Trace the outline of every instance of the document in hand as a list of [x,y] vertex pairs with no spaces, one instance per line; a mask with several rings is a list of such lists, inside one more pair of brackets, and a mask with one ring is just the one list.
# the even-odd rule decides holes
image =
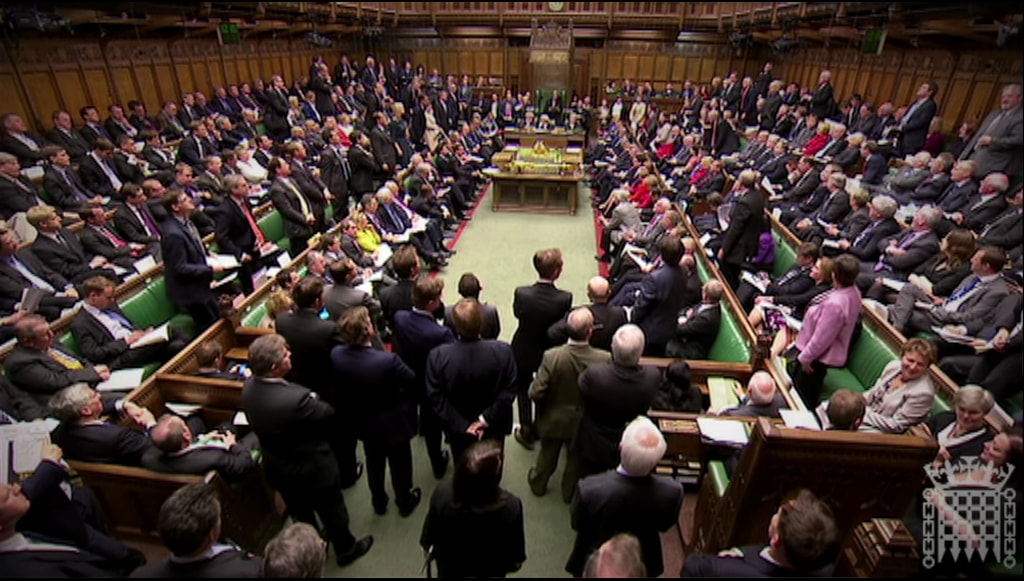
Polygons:
[[387,244],[381,244],[378,248],[372,255],[375,267],[380,268],[390,259],[393,253],[391,247]]
[[143,382],[144,368],[131,368],[112,371],[109,379],[97,385],[95,389],[99,392],[116,391],[124,391],[131,390],[139,386]]
[[21,422],[13,424],[0,426],[0,483],[7,484],[17,484],[33,472],[42,459],[43,446],[50,441],[50,432],[58,426],[58,421],[50,417],[41,421],[31,422]]
[[20,303],[20,310],[30,313],[35,313],[39,306],[41,300],[46,293],[43,289],[34,288],[28,288],[23,290],[22,297]]
[[212,267],[220,266],[224,269],[233,269],[238,268],[241,266],[237,259],[233,255],[219,254],[215,254],[211,253],[206,260],[208,265]]
[[163,342],[169,341],[169,323],[165,323],[145,335],[133,344],[131,346],[132,349],[139,348]]

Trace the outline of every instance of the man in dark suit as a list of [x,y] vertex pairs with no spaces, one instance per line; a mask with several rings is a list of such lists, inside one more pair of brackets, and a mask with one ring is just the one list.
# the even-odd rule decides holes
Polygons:
[[985,177],[980,184],[977,195],[970,198],[961,210],[951,215],[951,221],[958,226],[979,232],[1003,212],[1007,206],[1005,194],[1009,187],[1009,179],[1005,174],[993,173]]
[[810,112],[815,114],[819,119],[823,120],[832,117],[836,109],[833,88],[831,84],[831,71],[827,70],[823,70],[819,76],[819,84],[811,99],[810,106]]
[[339,565],[347,565],[367,553],[374,542],[372,535],[356,540],[349,530],[349,519],[343,495],[338,465],[329,443],[335,409],[303,386],[285,380],[292,367],[288,344],[281,335],[266,335],[253,342],[249,349],[249,364],[254,376],[246,383],[242,396],[242,405],[250,425],[261,443],[268,482],[280,492],[293,519],[315,525],[317,516],[323,523],[322,535],[333,544]]
[[388,121],[387,114],[381,112],[376,114],[375,123],[369,134],[370,139],[374,156],[381,168],[384,175],[390,175],[395,171],[398,161],[398,157],[395,143],[390,134],[388,128]]
[[105,209],[101,206],[90,202],[79,211],[79,216],[85,223],[85,227],[78,232],[78,237],[86,254],[92,256],[102,256],[106,261],[131,271],[136,261],[146,255],[147,246],[140,244],[125,241],[118,236],[111,227]]
[[701,304],[686,311],[680,317],[680,322],[676,328],[673,338],[669,340],[665,352],[665,357],[678,358],[688,360],[707,360],[709,350],[717,338],[721,321],[721,311],[720,302],[724,293],[724,288],[721,282],[716,279],[710,279],[704,284]]
[[31,288],[43,289],[45,292],[35,312],[49,320],[58,318],[62,310],[71,308],[78,299],[78,293],[64,277],[46,266],[27,248],[18,250],[18,243],[10,231],[0,227],[0,300],[8,301],[10,305],[17,305],[22,301],[24,290]]
[[115,229],[122,239],[128,242],[146,246],[148,252],[158,261],[162,260],[159,243],[160,233],[158,222],[147,203],[147,196],[144,189],[133,185],[122,188],[122,192],[125,199],[124,203],[115,205],[116,212],[113,221]]
[[[38,235],[30,251],[47,267],[74,284],[79,285],[89,278],[96,276],[102,276],[119,283],[119,277],[115,273],[111,264],[101,257],[90,258],[73,232],[61,226],[61,218],[52,206],[36,206],[27,213],[28,222],[36,228]],[[95,268],[91,264],[98,264]]]
[[579,382],[583,411],[573,445],[573,450],[580,457],[580,475],[585,476],[613,469],[618,462],[617,446],[624,427],[630,419],[647,412],[661,384],[661,374],[656,367],[639,364],[645,341],[643,331],[635,325],[629,324],[620,327],[613,337],[612,350],[612,362],[592,365],[581,374]]
[[167,414],[159,419],[150,432],[153,445],[143,455],[142,464],[145,468],[163,473],[204,475],[214,469],[227,481],[238,481],[250,474],[258,466],[253,453],[258,450],[258,440],[253,432],[240,439],[229,429],[197,433],[192,427],[199,424],[191,418],[189,422],[177,415]]
[[262,577],[263,559],[231,546],[218,543],[221,530],[221,509],[215,489],[207,483],[191,483],[178,489],[161,506],[158,523],[158,529],[164,542],[174,555],[170,558],[148,564],[136,570],[131,577],[140,578],[247,578]]
[[745,311],[749,312],[753,307],[756,298],[760,296],[768,296],[789,295],[802,293],[808,290],[814,285],[814,281],[810,278],[810,272],[819,256],[819,249],[815,244],[805,242],[799,245],[796,250],[796,264],[784,274],[779,277],[765,281],[766,288],[762,291],[749,282],[743,280],[736,292],[738,298]]
[[116,198],[121,187],[127,180],[117,172],[114,163],[115,148],[113,142],[103,138],[98,138],[94,147],[83,159],[79,167],[79,173],[81,180],[88,191],[102,196]]
[[633,307],[632,320],[643,329],[646,339],[645,353],[651,356],[664,356],[666,346],[672,336],[680,309],[684,306],[687,297],[686,290],[687,275],[679,265],[684,253],[684,249],[680,239],[668,234],[660,242],[659,247],[661,264],[643,278],[640,283],[640,290]]
[[47,146],[43,151],[50,163],[45,167],[43,179],[43,186],[55,206],[66,212],[77,212],[82,205],[90,201],[101,202],[101,197],[86,188],[79,175],[71,166],[71,159],[67,151],[57,146]]
[[[126,400],[103,399],[98,392],[83,383],[76,383],[59,391],[49,402],[50,413],[62,423],[53,434],[53,441],[61,447],[68,458],[81,461],[111,463],[132,466],[140,466],[142,457],[152,444],[147,432],[157,423],[150,411]],[[114,421],[105,421],[109,415],[115,420],[118,413],[123,413],[139,427],[147,431],[136,430]]]
[[421,263],[415,249],[410,246],[403,246],[391,257],[391,264],[398,279],[397,284],[381,289],[378,294],[381,304],[385,321],[394,328],[396,312],[410,310],[414,307],[413,296],[415,281],[419,278],[421,271]]
[[428,354],[437,346],[455,341],[455,336],[450,328],[439,325],[433,313],[441,304],[444,281],[436,277],[422,277],[415,281],[413,291],[413,309],[394,312],[393,335],[394,350],[416,374],[416,402],[419,407],[419,426],[435,476],[439,479],[444,476],[449,462],[448,452],[442,449],[442,425],[427,396],[426,385],[426,370]]
[[121,137],[126,135],[135,139],[138,133],[138,129],[133,126],[125,115],[123,106],[116,104],[111,104],[108,108],[109,115],[107,119],[104,123],[104,126],[111,137],[111,141],[118,143]]
[[566,448],[566,463],[561,482],[561,494],[564,502],[570,503],[578,476],[578,459],[572,450],[571,444],[579,423],[580,409],[579,375],[589,366],[598,363],[610,363],[612,354],[594,348],[588,343],[594,328],[594,318],[590,309],[583,307],[571,311],[567,318],[568,343],[545,351],[539,368],[531,384],[529,394],[537,406],[537,421],[536,425],[541,447],[535,466],[529,470],[528,482],[533,493],[540,497],[546,493],[548,481],[557,466],[561,448]]
[[934,100],[935,95],[938,89],[937,84],[933,81],[927,80],[919,87],[916,94],[917,99],[910,107],[900,122],[901,134],[899,145],[899,149],[902,155],[912,154],[920,151],[924,146],[932,119],[935,115],[938,108]]
[[83,286],[84,305],[71,324],[71,331],[80,350],[87,360],[95,364],[103,364],[113,369],[142,367],[150,363],[166,361],[186,347],[189,340],[176,328],[167,327],[167,340],[139,347],[133,346],[153,329],[138,329],[124,314],[116,303],[116,285],[105,277],[94,277],[86,280]]
[[20,212],[27,212],[31,207],[45,203],[40,197],[38,191],[28,178],[21,175],[21,167],[18,160],[14,155],[4,152],[0,152],[0,219],[5,220]]
[[988,224],[980,231],[978,243],[982,246],[990,245],[1000,247],[1009,252],[1016,248],[1020,248],[1024,234],[1024,228],[1022,228],[1022,206],[1024,202],[1022,198],[1022,190],[1019,186],[1017,190],[1009,199],[1010,208],[1003,214]]
[[66,111],[61,110],[54,113],[53,117],[54,127],[47,135],[47,139],[52,143],[65,149],[75,163],[79,163],[90,148],[89,144],[74,127],[70,114]]
[[756,173],[749,171],[741,172],[738,182],[739,189],[734,192],[734,200],[730,209],[728,226],[723,235],[723,242],[718,254],[719,265],[726,281],[734,290],[738,287],[741,268],[753,257],[757,255],[763,217],[764,199],[761,193],[755,188]]
[[876,262],[881,253],[880,244],[882,240],[900,232],[901,228],[893,217],[898,209],[898,204],[888,196],[876,196],[871,202],[868,208],[868,217],[870,221],[854,238],[845,237],[838,239],[838,253],[846,252],[853,255],[863,262],[870,263]]
[[111,140],[112,136],[103,126],[100,120],[98,109],[90,104],[80,109],[80,115],[83,121],[83,125],[79,133],[87,143],[90,150],[94,148],[97,140],[101,138]]
[[370,319],[369,311],[363,307],[356,307],[345,314],[339,324],[345,345],[333,349],[330,356],[336,376],[344,379],[351,401],[354,430],[363,443],[373,507],[376,514],[385,514],[389,500],[385,486],[385,467],[390,467],[392,484],[400,517],[409,516],[421,500],[421,489],[413,487],[412,455],[410,441],[416,433],[407,408],[416,375],[398,355],[373,347],[376,330]]
[[651,474],[668,448],[663,436],[651,420],[641,416],[634,419],[621,432],[621,439],[615,439],[621,455],[617,470],[591,476],[579,482],[571,509],[571,523],[577,534],[573,549],[565,569],[577,577],[581,575],[588,556],[604,542],[620,533],[630,533],[639,540],[648,576],[657,577],[663,572],[663,563],[660,534],[676,525],[682,508],[683,486],[668,477]]
[[45,157],[42,153],[42,149],[49,144],[38,135],[29,131],[27,124],[20,115],[9,113],[0,118],[0,124],[3,128],[4,134],[0,141],[0,151],[6,152],[16,156],[22,166],[29,167],[36,165],[39,161],[45,161]]
[[725,554],[717,555],[691,554],[687,556],[683,572],[683,577],[717,577],[721,578],[770,577],[832,577],[833,566],[840,549],[840,534],[829,506],[804,489],[782,502],[778,510],[771,520],[768,532],[769,544],[763,547],[749,546],[732,549]]
[[262,267],[274,263],[273,243],[267,239],[256,220],[248,201],[250,187],[245,178],[239,175],[231,175],[224,178],[224,185],[230,197],[222,203],[214,217],[216,239],[220,253],[233,255],[241,265],[239,269],[239,283],[244,293],[249,296],[253,291],[253,274]]
[[289,137],[289,127],[287,116],[289,110],[287,90],[283,79],[278,75],[273,75],[271,85],[265,92],[264,109],[264,120],[269,134],[275,141],[280,142]]
[[480,339],[481,321],[479,303],[471,299],[462,299],[452,310],[457,342],[436,346],[428,355],[425,378],[427,395],[447,434],[453,457],[457,460],[470,444],[481,439],[495,439],[502,442],[512,429],[512,401],[515,396],[516,367],[512,348],[503,342]]
[[719,415],[727,417],[746,417],[750,418],[763,417],[777,419],[781,417],[780,410],[788,407],[784,397],[779,391],[775,382],[771,375],[764,371],[758,371],[753,374],[747,384],[747,395],[736,406],[721,410]]
[[349,398],[338,386],[338,379],[330,362],[330,354],[333,348],[343,343],[336,321],[320,319],[319,314],[324,308],[324,283],[322,279],[310,276],[303,279],[291,290],[296,306],[295,312],[281,315],[276,319],[276,329],[288,342],[294,363],[286,378],[317,393],[345,419],[336,422],[331,443],[340,471],[343,487],[349,487],[361,476],[364,467],[356,459],[356,436],[350,424],[353,419]]
[[350,190],[357,196],[372,192],[374,179],[382,171],[371,150],[371,143],[368,137],[359,130],[355,130],[350,135],[353,144],[348,153],[348,160],[351,171],[349,181]]
[[929,206],[919,210],[914,218],[910,228],[879,241],[880,257],[876,263],[868,263],[861,265],[861,272],[855,284],[865,293],[879,277],[905,279],[916,268],[939,251],[939,241],[934,231],[935,226],[941,217],[941,213],[935,207]]
[[285,145],[281,152],[291,167],[291,178],[309,202],[316,220],[314,227],[317,232],[323,232],[326,228],[325,208],[332,200],[332,195],[327,186],[317,175],[318,170],[309,166],[309,151],[306,145],[300,142],[294,141]]
[[[628,322],[628,317],[624,307],[610,305],[608,301],[611,297],[611,287],[605,278],[597,276],[590,279],[587,288],[587,294],[591,302],[587,307],[593,316],[593,328],[588,342],[594,348],[610,351],[612,338],[617,329]],[[562,343],[570,337],[567,318],[551,326],[548,330],[549,339],[553,342]]]
[[286,234],[289,238],[290,252],[297,255],[308,247],[308,240],[315,232],[315,227],[317,220],[312,203],[300,189],[292,178],[292,167],[287,161],[281,158],[274,158],[271,162],[268,171],[268,175],[273,181],[270,191],[271,201],[284,220]]
[[536,439],[532,418],[532,403],[528,396],[530,382],[540,363],[544,351],[557,345],[547,335],[548,328],[562,319],[572,307],[572,293],[555,288],[555,283],[561,274],[564,265],[560,249],[538,250],[533,257],[533,264],[540,280],[532,285],[517,287],[514,294],[513,311],[519,323],[511,343],[515,355],[517,371],[516,385],[520,427],[515,432],[515,440],[531,450]]
[[[363,290],[355,286],[356,280],[363,272],[347,257],[343,257],[330,264],[329,273],[334,283],[326,288],[323,297],[324,307],[329,314],[332,321],[338,321],[350,309],[357,306],[363,306],[367,309],[375,325],[380,325],[384,323],[382,308],[379,301]],[[375,346],[384,346],[378,342]]]
[[198,232],[189,217],[196,208],[191,196],[181,190],[173,189],[164,194],[162,204],[169,216],[161,226],[161,250],[164,260],[166,285],[168,298],[191,315],[197,326],[197,332],[201,333],[220,318],[219,303],[211,287],[214,274],[223,272],[223,266],[210,266],[206,263],[207,253]]

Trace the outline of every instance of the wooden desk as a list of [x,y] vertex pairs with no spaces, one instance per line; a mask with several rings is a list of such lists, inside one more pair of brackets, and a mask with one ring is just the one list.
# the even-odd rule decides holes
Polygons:
[[565,149],[570,146],[583,147],[585,143],[586,134],[582,132],[553,132],[549,131],[541,132],[517,130],[506,130],[503,136],[506,144],[517,144],[525,148],[531,148],[540,140],[550,149]]
[[546,213],[567,213],[575,216],[578,200],[578,186],[580,177],[573,175],[548,175],[501,172],[492,175],[493,187],[492,211],[526,211]]

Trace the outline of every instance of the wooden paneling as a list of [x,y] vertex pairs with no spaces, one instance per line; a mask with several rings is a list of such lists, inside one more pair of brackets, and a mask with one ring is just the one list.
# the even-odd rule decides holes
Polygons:
[[125,103],[133,99],[137,99],[149,104],[149,108],[160,102],[160,98],[156,86],[152,68],[138,63],[133,69],[139,89],[133,96],[125,99]]
[[[62,98],[62,108],[69,111],[73,120],[78,118],[77,112],[83,107],[90,103],[79,71],[74,70],[70,71],[61,71],[55,72],[55,76],[59,93]],[[53,111],[39,111],[41,116],[46,116]]]
[[[622,56],[622,71],[620,79],[631,79],[635,85],[636,84],[643,79],[648,77],[636,74],[639,68],[640,56],[635,54],[627,54]],[[610,75],[611,79],[616,77]]]
[[499,51],[493,51],[489,53],[489,74],[495,76],[501,76],[505,74],[504,59],[504,50]]
[[[103,110],[106,104],[112,103],[115,99],[108,79],[106,70],[101,69],[84,69],[83,74],[89,96],[87,103]],[[72,112],[75,120],[80,121],[77,110]]]
[[5,111],[17,114],[30,123],[32,118],[31,112],[25,104],[21,96],[13,73],[0,73],[0,100],[4,105]]
[[639,55],[637,62],[636,72],[634,77],[634,81],[639,83],[647,80],[660,78],[655,73],[655,55]]
[[[192,74],[192,67],[187,63],[176,62],[174,69],[179,83],[180,88],[183,93],[192,91],[197,87],[196,83]],[[180,102],[180,95],[175,100]]]
[[178,92],[171,66],[167,64],[154,65],[155,80],[157,85],[158,100],[154,101],[147,101],[147,109],[155,114],[158,108],[162,106],[163,102],[170,100],[178,101]]

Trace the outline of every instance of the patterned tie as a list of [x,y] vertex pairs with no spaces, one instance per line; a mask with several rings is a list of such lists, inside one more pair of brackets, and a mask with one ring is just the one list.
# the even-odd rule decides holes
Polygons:
[[112,233],[110,230],[103,226],[97,228],[97,230],[115,246],[115,247],[122,248],[127,246],[127,243]]
[[266,242],[266,238],[255,220],[247,201],[241,201],[239,206],[244,214],[251,229],[256,237],[256,247],[262,247]]
[[143,208],[133,208],[133,209],[141,219],[144,228],[151,237],[159,237],[160,233],[159,229],[155,222],[150,215],[147,209]]
[[74,358],[65,354],[54,348],[47,349],[47,354],[53,359],[69,370],[80,370],[84,368],[81,362]]
[[123,315],[117,311],[112,309],[102,311],[102,313],[119,323],[123,327],[128,330],[131,331],[135,330],[134,325]]

